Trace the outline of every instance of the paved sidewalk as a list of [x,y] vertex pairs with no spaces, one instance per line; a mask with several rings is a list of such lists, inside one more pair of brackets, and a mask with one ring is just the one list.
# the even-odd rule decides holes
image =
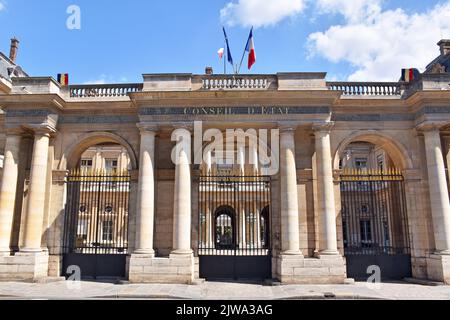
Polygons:
[[427,286],[405,283],[397,283],[381,284],[379,289],[369,288],[366,283],[357,283],[350,285],[298,285],[264,286],[252,284],[226,283],[208,282],[198,285],[131,284],[117,285],[108,283],[80,282],[78,288],[72,283],[61,281],[46,284],[5,282],[0,284],[0,299],[142,299],[203,299],[220,300],[224,299],[251,300],[259,299],[263,300],[280,299],[322,299],[326,298],[337,299],[444,299],[450,299],[450,286]]

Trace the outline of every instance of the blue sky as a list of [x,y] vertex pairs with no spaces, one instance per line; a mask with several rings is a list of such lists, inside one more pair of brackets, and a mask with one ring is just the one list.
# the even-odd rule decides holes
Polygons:
[[[216,73],[223,73],[223,64],[218,60],[217,51],[223,44],[222,24],[226,26],[234,59],[240,60],[251,24],[256,26],[254,32],[257,61],[251,73],[267,73],[305,71],[327,71],[329,80],[398,80],[402,66],[424,68],[438,53],[437,41],[443,37],[450,38],[450,0],[409,0],[193,0],[134,0],[122,1],[100,0],[0,0],[0,51],[8,53],[10,37],[15,36],[21,40],[18,62],[32,76],[42,76],[68,72],[72,83],[142,82],[141,74],[173,72],[203,73],[206,65],[213,66]],[[81,11],[81,30],[69,30],[66,26],[68,5],[78,5]]]

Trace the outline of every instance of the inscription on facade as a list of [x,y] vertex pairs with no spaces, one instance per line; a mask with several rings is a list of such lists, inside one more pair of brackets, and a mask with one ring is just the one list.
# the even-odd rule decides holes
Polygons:
[[277,115],[275,114],[284,115],[289,115],[289,107],[267,107],[263,106],[261,107],[243,107],[239,108],[227,107],[190,107],[184,108],[184,114],[189,115],[201,115],[199,114],[208,115],[223,115],[242,114],[246,114],[250,115],[254,114],[263,115]]

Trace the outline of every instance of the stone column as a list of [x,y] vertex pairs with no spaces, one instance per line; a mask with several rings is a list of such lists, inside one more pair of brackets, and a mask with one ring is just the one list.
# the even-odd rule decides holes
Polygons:
[[208,176],[212,174],[212,154],[211,150],[208,150],[206,154],[206,175]]
[[0,188],[0,254],[10,254],[10,242],[13,222],[16,197],[16,192],[18,177],[18,170],[19,152],[21,140],[21,136],[17,133],[7,133],[4,158],[3,175]]
[[240,210],[239,219],[240,226],[239,238],[240,238],[239,245],[241,249],[246,247],[246,218],[245,209],[243,206]]
[[172,134],[172,140],[178,141],[171,158],[175,163],[175,176],[174,199],[174,211],[173,234],[173,249],[172,254],[176,254],[183,255],[192,254],[191,243],[191,173],[190,171],[191,135],[190,131],[184,128],[179,128]]
[[251,146],[251,151],[250,151],[252,155],[251,157],[252,157],[254,161],[253,166],[253,174],[258,175],[259,171],[259,166],[258,149],[258,144],[255,144]]
[[336,214],[332,162],[330,140],[330,132],[334,123],[325,123],[327,124],[314,126],[316,154],[317,182],[317,189],[318,207],[320,226],[319,225],[320,233],[320,245],[319,255],[338,255],[336,229]]
[[261,212],[258,210],[257,209],[255,214],[256,216],[255,226],[256,224],[256,235],[255,240],[256,238],[256,244],[257,248],[261,248]]
[[155,137],[156,135],[155,128],[150,128],[143,126],[139,126],[141,134],[140,157],[139,177],[138,186],[138,195],[136,235],[136,247],[134,253],[137,254],[141,254],[154,255],[153,240],[154,242],[154,212],[155,208],[154,204],[155,200],[155,181],[154,176],[155,154]]
[[281,192],[280,196],[281,214],[281,229],[282,251],[282,255],[302,255],[299,243],[299,217],[298,202],[297,177],[295,155],[295,142],[294,138],[295,130],[294,128],[282,128],[280,135],[280,186]]
[[28,202],[25,220],[24,231],[24,246],[21,250],[21,252],[28,253],[37,253],[42,252],[41,245],[45,200],[47,174],[49,142],[51,130],[46,128],[40,128],[35,131],[33,152],[31,166],[30,179],[28,193]]
[[239,173],[241,176],[245,176],[245,147],[243,146],[239,146],[238,153],[238,157]]
[[213,244],[212,233],[212,224],[213,226],[211,211],[207,206],[205,213],[206,220],[205,223],[206,223],[205,230],[205,244],[207,248],[212,248]]
[[422,128],[424,132],[425,140],[426,157],[427,161],[429,190],[431,203],[431,209],[433,221],[435,242],[437,253],[443,255],[450,255],[450,208],[447,183],[446,178],[444,161],[439,126],[437,125],[428,125]]

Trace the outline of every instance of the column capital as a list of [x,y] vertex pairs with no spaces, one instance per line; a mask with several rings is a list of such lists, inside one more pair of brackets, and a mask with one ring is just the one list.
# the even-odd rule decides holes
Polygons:
[[334,122],[325,122],[321,123],[313,123],[312,128],[315,134],[321,133],[325,134],[329,134],[333,128],[335,124]]
[[280,131],[280,133],[295,133],[299,125],[299,123],[298,122],[288,121],[287,122],[283,121],[284,122],[278,122],[278,128]]
[[194,130],[194,124],[190,122],[176,122],[171,124],[172,128],[176,130],[177,129],[184,129],[188,131],[192,134],[192,133]]
[[297,126],[295,125],[283,124],[279,126],[280,133],[283,134],[295,134],[296,130],[297,130]]
[[426,121],[421,123],[416,126],[416,130],[423,132],[426,132],[439,131],[445,126],[449,124],[447,121]]
[[49,137],[53,134],[57,132],[57,130],[53,127],[46,125],[32,125],[34,126],[30,126],[30,128],[34,133],[35,136],[45,136]]
[[138,123],[137,126],[141,134],[152,134],[156,135],[159,130],[159,126],[155,124]]

